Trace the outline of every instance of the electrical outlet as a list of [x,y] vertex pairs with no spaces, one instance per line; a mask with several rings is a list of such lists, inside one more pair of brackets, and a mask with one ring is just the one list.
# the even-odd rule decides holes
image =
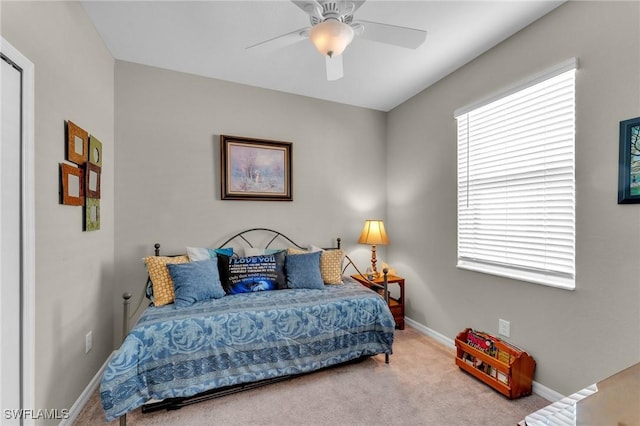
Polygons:
[[506,337],[510,337],[510,322],[502,319],[499,319],[498,333],[503,336]]
[[91,330],[86,334],[85,339],[85,353],[88,353],[92,348],[92,332]]

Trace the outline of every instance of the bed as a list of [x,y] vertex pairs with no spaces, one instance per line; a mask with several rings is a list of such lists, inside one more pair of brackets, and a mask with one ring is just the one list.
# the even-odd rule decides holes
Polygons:
[[[308,279],[303,275],[296,281],[289,281],[275,291],[247,291],[231,295],[227,286],[222,297],[199,300],[187,306],[179,305],[178,284],[176,279],[175,303],[147,307],[133,328],[127,333],[121,346],[108,362],[101,383],[100,393],[107,422],[120,417],[122,424],[125,414],[137,408],[149,406],[193,398],[197,401],[204,395],[223,394],[325,368],[379,354],[385,354],[387,363],[392,350],[395,322],[383,297],[347,277],[341,277],[342,284],[305,287],[303,280]],[[269,232],[275,235],[263,249],[263,257],[280,256],[282,252],[269,248],[275,239],[283,239],[292,246],[286,254],[288,267],[282,270],[288,281],[296,269],[296,263],[304,259],[327,256],[328,249],[315,257],[277,231],[259,228],[236,234],[232,239],[239,239],[251,246],[245,235],[253,231]],[[217,262],[230,261],[219,253]],[[250,258],[233,255],[240,260]],[[159,258],[159,244],[155,255]],[[170,265],[170,271],[179,269]]]

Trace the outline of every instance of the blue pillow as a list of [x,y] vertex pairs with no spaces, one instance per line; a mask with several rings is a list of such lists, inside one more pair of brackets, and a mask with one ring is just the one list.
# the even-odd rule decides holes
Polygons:
[[191,262],[196,261],[205,260],[216,257],[218,253],[229,256],[233,256],[233,248],[231,247],[214,249],[208,248],[191,247],[187,247],[187,254]]
[[322,252],[315,252],[306,254],[287,254],[285,264],[287,287],[294,289],[320,289],[324,288],[324,284],[321,273],[320,264],[320,259]]
[[226,247],[228,248],[208,249],[208,250],[211,257],[213,258],[215,255],[220,254],[227,256],[233,256],[234,252],[232,247]]
[[218,254],[218,264],[222,285],[225,291],[229,294],[234,294],[261,291],[276,290],[286,288],[286,280],[284,270],[286,251],[281,251],[275,254],[245,257],[230,257]]
[[175,298],[175,306],[180,307],[184,307],[192,305],[197,302],[214,298],[217,299],[225,296],[225,292],[220,282],[217,257],[212,259],[192,262],[181,264],[166,264],[174,284]]

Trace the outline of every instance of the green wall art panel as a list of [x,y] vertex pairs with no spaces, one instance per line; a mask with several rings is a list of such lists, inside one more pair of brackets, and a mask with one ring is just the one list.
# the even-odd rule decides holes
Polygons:
[[85,226],[85,231],[94,231],[100,229],[100,199],[92,198],[85,198],[85,218],[84,222]]

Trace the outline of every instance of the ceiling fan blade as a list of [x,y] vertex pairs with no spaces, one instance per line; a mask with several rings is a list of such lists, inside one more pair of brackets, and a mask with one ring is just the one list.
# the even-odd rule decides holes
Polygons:
[[423,30],[368,21],[362,20],[358,20],[355,24],[361,23],[364,28],[360,37],[370,40],[402,47],[414,49],[418,47],[425,41],[427,32]]
[[336,55],[332,57],[325,56],[327,77],[327,80],[334,81],[343,78],[343,62],[342,55]]
[[358,10],[366,0],[361,0],[363,1],[354,1],[350,2],[353,3],[354,7],[352,13]]
[[246,47],[246,49],[257,49],[270,52],[291,45],[308,38],[308,32],[309,28],[302,28],[291,32],[275,37],[271,39],[254,44],[250,46]]
[[301,9],[306,13],[311,16],[315,16],[321,18],[322,18],[321,11],[322,13],[322,7],[317,1],[313,0],[291,0],[292,4],[293,3]]

